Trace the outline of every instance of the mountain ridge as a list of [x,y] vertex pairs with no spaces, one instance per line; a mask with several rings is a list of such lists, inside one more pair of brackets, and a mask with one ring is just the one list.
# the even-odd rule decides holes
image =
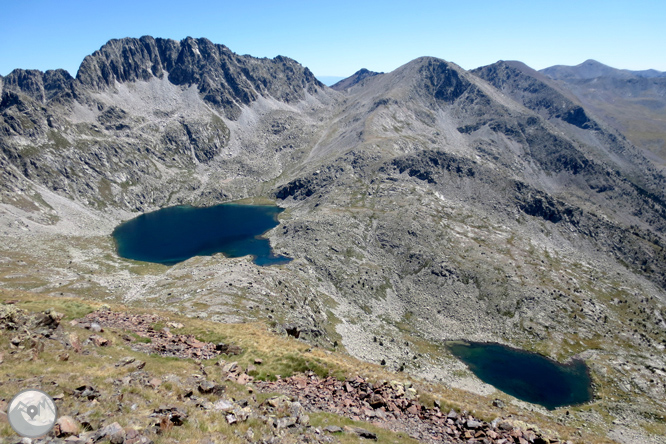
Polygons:
[[564,65],[555,65],[539,70],[544,74],[557,80],[574,79],[584,80],[599,77],[613,77],[624,78],[633,76],[647,78],[662,77],[666,77],[666,72],[662,72],[654,69],[642,70],[636,70],[620,69],[609,66],[592,59],[589,59],[576,66]]
[[638,71],[620,70],[592,61],[588,61],[583,64],[571,67],[557,66],[541,70],[542,73],[550,77],[562,88],[574,95],[587,109],[609,125],[620,131],[647,156],[654,160],[662,169],[666,168],[666,103],[666,73],[654,70]]
[[[81,85],[75,85],[97,92],[110,88],[116,81],[122,83],[140,80],[147,81],[154,77],[160,79],[166,74],[173,84],[181,86],[197,84],[205,101],[223,110],[229,118],[238,117],[239,105],[245,105],[257,99],[257,95],[269,95],[286,102],[303,99],[303,91],[311,93],[324,86],[310,71],[291,59],[281,56],[270,59],[263,59],[263,70],[259,59],[248,56],[238,56],[223,45],[216,45],[206,39],[195,39],[188,37],[179,42],[172,40],[145,36],[138,39],[130,38],[111,40],[91,55],[85,57],[78,70],[75,79]],[[74,87],[74,79],[64,69],[43,72],[35,70],[15,70],[4,79],[5,88],[18,89],[43,103],[51,98],[45,95],[44,91]],[[282,83],[274,76],[283,72]],[[266,76],[272,77],[272,82],[266,82]],[[291,88],[292,84],[300,85],[302,88]]]

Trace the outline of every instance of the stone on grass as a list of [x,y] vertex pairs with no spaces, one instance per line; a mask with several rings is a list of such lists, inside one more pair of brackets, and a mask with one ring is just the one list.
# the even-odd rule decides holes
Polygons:
[[63,438],[74,435],[78,435],[80,426],[78,422],[70,416],[63,416],[58,419],[53,430],[56,437]]
[[360,438],[367,439],[377,440],[377,435],[365,429],[358,427],[345,427],[345,429],[344,430],[349,432],[354,433],[360,437]]
[[221,399],[220,399],[213,404],[213,409],[217,411],[228,412],[234,409],[234,405],[228,401]]
[[330,425],[325,427],[324,426],[323,430],[329,433],[335,433],[342,432],[343,430],[341,427],[333,425]]
[[101,336],[97,335],[90,335],[89,339],[95,346],[100,347],[108,346],[111,342],[109,340]]

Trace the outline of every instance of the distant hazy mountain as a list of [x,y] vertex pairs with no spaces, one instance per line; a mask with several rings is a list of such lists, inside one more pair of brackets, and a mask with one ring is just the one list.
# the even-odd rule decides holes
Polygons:
[[561,87],[570,91],[591,112],[619,130],[637,146],[643,149],[646,155],[666,167],[666,73],[654,70],[637,71],[621,70],[609,67],[593,60],[589,60],[577,66],[555,66],[541,70],[543,74],[558,82]]
[[383,74],[367,70],[368,69],[363,68],[355,73],[351,76],[347,78],[341,80],[330,87],[335,90],[339,91],[343,91],[348,89],[353,86],[363,81],[364,79],[378,75]]
[[557,80],[578,79],[593,79],[599,77],[607,77],[622,78],[641,77],[645,78],[666,77],[666,72],[657,71],[652,69],[648,70],[636,71],[612,68],[597,61],[590,59],[576,66],[557,65],[543,69],[541,72],[550,77]]

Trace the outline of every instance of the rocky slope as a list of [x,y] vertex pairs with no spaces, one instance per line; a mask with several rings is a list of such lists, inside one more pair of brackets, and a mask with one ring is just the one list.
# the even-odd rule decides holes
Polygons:
[[[2,182],[0,271],[1,285],[49,294],[107,298],[153,304],[219,322],[265,320],[281,331],[329,348],[342,348],[356,358],[484,394],[493,393],[445,350],[444,341],[462,339],[503,342],[564,360],[579,356],[589,363],[597,388],[593,405],[573,408],[575,418],[622,442],[646,440],[660,433],[666,408],[666,366],[662,353],[666,342],[666,205],[665,178],[654,162],[562,85],[517,62],[501,62],[469,72],[443,60],[423,56],[387,74],[357,73],[335,91],[320,84],[305,67],[281,56],[271,60],[240,56],[205,39],[174,41],[146,37],[112,41],[84,60],[75,79],[64,72],[15,71],[3,79],[0,119]],[[243,198],[271,200],[286,208],[279,226],[267,233],[276,252],[295,258],[290,264],[259,268],[244,258],[198,257],[169,268],[118,259],[109,235],[118,222],[143,211],[181,203],[204,205]],[[509,402],[522,408],[540,409],[513,399]]]
[[[347,442],[354,439],[397,442],[466,442],[474,438],[483,443],[504,443],[522,439],[536,443],[559,443],[575,432],[570,428],[544,422],[558,430],[542,429],[528,422],[534,417],[517,416],[498,399],[473,413],[459,411],[454,400],[444,398],[441,392],[423,387],[399,376],[389,382],[361,376],[332,377],[326,375],[343,370],[335,362],[336,356],[330,353],[324,358],[292,340],[278,338],[265,331],[260,333],[264,341],[280,341],[283,351],[266,356],[261,347],[247,342],[247,337],[232,334],[228,340],[242,342],[245,348],[227,343],[215,344],[183,332],[205,327],[209,336],[219,332],[214,324],[184,319],[184,323],[171,321],[167,314],[146,314],[116,306],[112,312],[108,306],[95,309],[82,301],[41,301],[66,308],[65,314],[50,309],[35,313],[19,307],[34,304],[28,294],[0,305],[0,329],[5,335],[0,343],[0,364],[6,366],[6,377],[0,391],[0,441],[20,444],[20,437],[12,436],[7,419],[7,401],[28,381],[31,386],[47,392],[55,401],[59,414],[57,424],[47,436],[33,441],[39,443],[81,442],[85,443],[108,442],[131,444],[183,440],[187,442]],[[58,369],[45,374],[25,363],[50,363]],[[493,418],[487,422],[473,415]],[[77,312],[90,312],[76,319]],[[185,359],[197,354],[198,361]],[[584,434],[586,438],[597,439],[593,434]],[[285,362],[279,354],[292,360]]]

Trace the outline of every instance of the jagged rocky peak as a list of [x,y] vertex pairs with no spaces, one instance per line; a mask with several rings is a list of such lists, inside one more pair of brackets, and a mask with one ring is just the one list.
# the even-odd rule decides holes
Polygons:
[[230,118],[236,118],[240,112],[240,105],[246,105],[256,100],[258,96],[272,97],[283,102],[292,102],[304,99],[306,93],[313,94],[324,87],[308,69],[291,59],[281,56],[270,59],[237,55],[224,45],[216,44],[204,38],[195,39],[190,37],[180,41],[143,36],[139,39],[129,38],[110,41],[99,50],[85,58],[77,74],[77,81],[92,91],[102,91],[118,83],[145,81],[166,76],[171,83],[178,85],[197,85],[204,100],[221,109]]
[[91,55],[85,57],[77,73],[77,78],[83,85],[96,90],[102,90],[111,85],[116,81],[120,83],[141,80],[148,80],[152,77],[163,77],[162,65],[174,57],[174,51],[169,51],[170,45],[164,40],[145,36],[139,39],[129,38],[111,40]]
[[70,89],[74,79],[68,72],[62,69],[54,70],[49,70],[45,72],[34,70],[14,69],[3,81],[4,87],[0,88],[1,93],[9,91],[26,94],[33,99],[41,103],[44,103],[63,91]]

